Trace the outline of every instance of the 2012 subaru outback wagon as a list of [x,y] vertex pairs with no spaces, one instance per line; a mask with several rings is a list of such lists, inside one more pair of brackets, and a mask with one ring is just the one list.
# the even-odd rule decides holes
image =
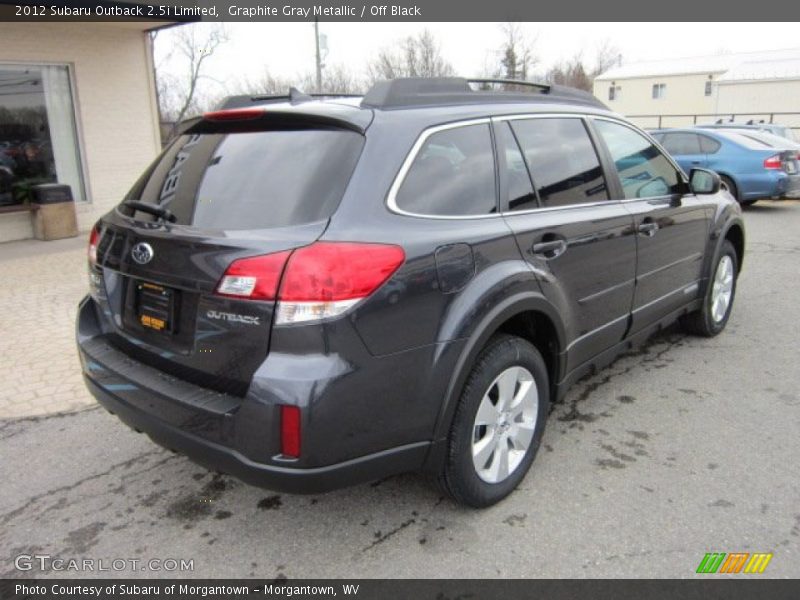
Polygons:
[[90,294],[80,303],[77,338],[86,383],[99,402],[130,426],[202,464],[254,484],[289,492],[316,492],[408,471],[430,473],[456,501],[476,507],[491,505],[509,494],[526,474],[540,445],[550,405],[576,380],[676,319],[706,337],[720,333],[729,318],[744,250],[744,228],[738,203],[720,188],[718,175],[697,168],[687,177],[653,139],[581,91],[540,85],[478,82],[449,78],[379,82],[362,98],[313,98],[294,92],[283,98],[232,98],[224,108],[190,122],[133,187],[121,204],[102,218],[91,233],[89,249]]

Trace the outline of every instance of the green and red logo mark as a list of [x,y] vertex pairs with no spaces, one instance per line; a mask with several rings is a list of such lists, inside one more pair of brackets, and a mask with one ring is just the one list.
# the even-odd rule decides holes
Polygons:
[[751,553],[741,552],[739,553],[706,553],[698,567],[696,573],[705,574],[721,574],[725,573],[732,574],[744,573],[753,574],[758,574],[763,573],[773,556],[773,553]]

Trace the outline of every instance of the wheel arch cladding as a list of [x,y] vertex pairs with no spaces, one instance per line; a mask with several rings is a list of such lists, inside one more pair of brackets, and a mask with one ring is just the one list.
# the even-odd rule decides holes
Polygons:
[[461,393],[477,356],[492,336],[499,332],[518,336],[531,342],[543,356],[550,378],[550,390],[551,396],[560,377],[560,369],[563,363],[561,354],[565,345],[565,330],[554,307],[542,296],[537,294],[512,297],[498,306],[479,322],[465,347],[453,373],[443,401],[434,434],[435,440],[446,437]]
[[501,324],[495,333],[505,333],[519,337],[528,341],[539,351],[546,365],[550,386],[551,395],[559,379],[560,355],[561,348],[555,325],[546,314],[537,310],[526,310],[526,311],[518,313]]
[[728,229],[725,234],[723,239],[731,242],[736,252],[737,262],[737,276],[741,272],[744,255],[745,240],[743,228],[734,222]]

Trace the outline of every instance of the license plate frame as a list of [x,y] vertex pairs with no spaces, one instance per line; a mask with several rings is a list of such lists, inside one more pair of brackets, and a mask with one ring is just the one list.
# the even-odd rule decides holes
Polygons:
[[168,335],[175,333],[177,297],[176,290],[147,281],[140,280],[135,283],[136,294],[135,299],[135,313],[137,323],[145,330]]

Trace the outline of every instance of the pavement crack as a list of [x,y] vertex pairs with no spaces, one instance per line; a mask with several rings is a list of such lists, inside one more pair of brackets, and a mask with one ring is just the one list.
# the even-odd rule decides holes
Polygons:
[[[42,500],[51,499],[53,495],[74,490],[88,482],[103,478],[110,475],[115,471],[119,469],[126,469],[143,460],[151,456],[163,454],[165,450],[159,448],[142,453],[124,461],[114,464],[104,471],[83,478],[73,483],[55,488],[31,497],[21,506],[6,513],[0,514],[0,525],[4,526],[17,517],[22,514]],[[175,455],[171,455],[156,464],[161,464],[178,457]]]
[[0,434],[6,430],[24,423],[40,423],[44,421],[50,421],[54,419],[62,419],[70,417],[74,417],[89,412],[96,410],[100,410],[100,404],[95,405],[68,411],[58,412],[45,415],[33,415],[29,417],[20,417],[4,419],[0,419]]
[[381,544],[394,535],[416,522],[416,518],[410,518],[391,530],[385,533],[377,532],[377,539],[363,549],[362,552],[366,552],[378,545]]

